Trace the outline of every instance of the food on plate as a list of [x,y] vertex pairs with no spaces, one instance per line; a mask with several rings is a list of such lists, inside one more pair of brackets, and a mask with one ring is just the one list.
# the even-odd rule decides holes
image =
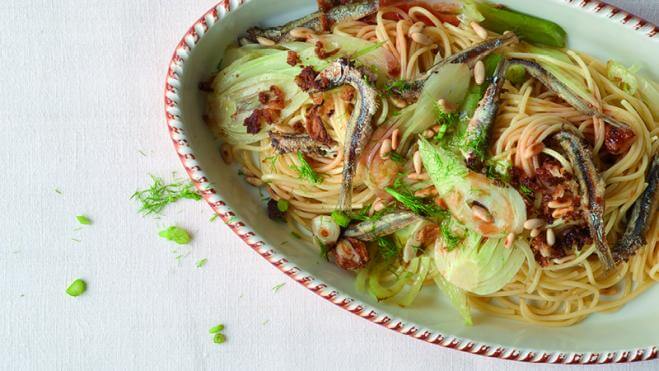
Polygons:
[[238,166],[247,186],[259,187],[269,195],[263,210],[274,220],[285,222],[324,257],[356,277],[356,285],[377,300],[410,307],[426,285],[436,285],[468,325],[473,322],[472,311],[550,326],[570,326],[593,314],[618,309],[659,280],[659,235],[656,219],[659,166],[659,85],[637,70],[614,61],[604,62],[565,47],[568,34],[556,23],[483,1],[319,1],[319,12],[274,28],[251,28],[226,50],[218,72],[202,85],[208,92],[207,124],[221,141],[222,160]]

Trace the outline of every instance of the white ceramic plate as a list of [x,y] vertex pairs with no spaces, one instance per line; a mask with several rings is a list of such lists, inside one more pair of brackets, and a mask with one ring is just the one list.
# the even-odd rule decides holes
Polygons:
[[[292,278],[329,301],[364,318],[393,330],[439,345],[477,354],[513,360],[559,363],[596,363],[623,362],[656,359],[659,340],[659,321],[656,314],[659,303],[659,286],[651,289],[616,313],[594,315],[582,323],[568,328],[545,328],[475,313],[475,326],[465,327],[458,315],[433,288],[426,288],[412,307],[407,309],[376,302],[366,294],[355,290],[353,276],[320,259],[317,251],[290,237],[289,232],[268,218],[257,194],[230,168],[221,161],[215,140],[203,121],[205,99],[197,85],[214,72],[226,46],[248,28],[257,24],[276,25],[315,11],[315,1],[311,0],[224,0],[199,19],[186,34],[174,53],[167,78],[165,101],[168,128],[184,167],[211,206],[234,231],[253,249]],[[659,41],[655,35],[658,28],[640,19],[597,1],[549,0],[539,1],[517,0],[497,0],[515,9],[550,19],[560,24],[568,31],[570,47],[590,53],[605,60],[611,58],[630,64],[638,64],[655,80],[659,75]]]

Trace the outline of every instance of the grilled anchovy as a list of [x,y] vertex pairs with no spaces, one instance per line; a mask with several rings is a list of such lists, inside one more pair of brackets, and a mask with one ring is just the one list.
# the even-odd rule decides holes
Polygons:
[[281,154],[290,153],[300,151],[307,154],[313,154],[325,157],[331,157],[336,155],[336,150],[329,146],[314,140],[307,134],[295,134],[270,131],[268,134],[271,140],[271,145]]
[[550,90],[557,94],[570,105],[579,111],[590,116],[595,116],[602,119],[607,123],[616,127],[625,128],[629,128],[627,125],[599,111],[591,104],[580,97],[557,78],[537,63],[532,61],[513,58],[508,61],[509,65],[521,65],[533,77],[539,81]]
[[554,139],[556,139],[565,152],[573,168],[574,174],[578,181],[582,195],[581,202],[581,206],[586,217],[586,221],[589,227],[590,233],[596,245],[598,256],[603,265],[606,270],[610,270],[614,265],[612,254],[607,242],[604,229],[604,223],[603,218],[605,185],[594,166],[591,152],[577,135],[568,131],[562,131],[554,135]]
[[361,19],[377,12],[379,8],[379,1],[365,1],[356,3],[337,6],[330,9],[326,12],[319,11],[298,19],[292,21],[284,25],[265,29],[254,27],[248,30],[245,38],[255,43],[257,37],[264,37],[277,42],[290,41],[294,39],[290,35],[290,31],[298,27],[303,27],[311,29],[317,32],[323,31],[323,21],[332,24],[344,21]]
[[343,177],[339,196],[338,209],[342,211],[348,211],[352,209],[352,199],[353,179],[356,169],[358,159],[370,137],[372,130],[371,120],[377,109],[377,92],[364,77],[367,75],[352,65],[348,60],[341,58],[331,64],[324,70],[319,73],[316,80],[324,83],[325,90],[348,84],[354,87],[358,93],[358,98],[346,128],[346,135],[344,143],[344,163],[342,177]]
[[412,82],[406,87],[404,91],[392,89],[393,92],[401,96],[408,101],[417,99],[420,94],[427,79],[433,74],[438,72],[445,64],[451,64],[466,63],[471,69],[477,61],[482,59],[492,52],[497,49],[517,42],[517,38],[515,34],[511,32],[507,32],[502,36],[484,41],[460,52],[444,59],[431,67],[425,75]]
[[498,109],[499,97],[500,93],[505,77],[504,77],[507,66],[505,59],[502,59],[497,66],[492,79],[491,83],[486,90],[473,115],[466,128],[464,139],[464,148],[461,150],[468,166],[473,169],[481,167],[488,144],[490,130]]
[[635,254],[640,247],[646,244],[645,236],[649,228],[652,224],[653,218],[659,205],[659,154],[655,154],[650,170],[647,176],[647,187],[634,204],[631,213],[625,232],[622,237],[616,244],[613,249],[613,255],[616,262],[625,261]]
[[389,235],[415,222],[420,220],[419,216],[410,212],[395,212],[397,213],[388,214],[375,221],[365,221],[350,227],[344,232],[344,237],[350,237],[365,241],[371,241],[381,237]]

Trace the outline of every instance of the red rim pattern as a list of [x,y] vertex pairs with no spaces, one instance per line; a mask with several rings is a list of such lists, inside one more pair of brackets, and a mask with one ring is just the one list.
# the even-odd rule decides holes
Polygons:
[[[315,278],[290,262],[240,220],[221,198],[200,167],[186,137],[180,117],[181,112],[178,106],[179,97],[178,92],[186,60],[208,29],[228,14],[249,0],[222,0],[197,20],[184,36],[174,52],[168,68],[164,94],[165,112],[169,133],[181,162],[190,178],[206,201],[220,218],[251,248],[285,274],[321,297],[338,306],[374,323],[408,336],[447,348],[489,357],[525,362],[563,364],[593,364],[633,362],[658,359],[658,346],[628,350],[597,353],[577,353],[547,352],[498,346],[442,334],[390,316],[386,312],[381,312],[358,300],[344,295],[329,285]],[[595,0],[564,0],[567,6],[582,8],[591,12],[603,15],[651,38],[656,36],[658,28],[654,24],[611,5]]]

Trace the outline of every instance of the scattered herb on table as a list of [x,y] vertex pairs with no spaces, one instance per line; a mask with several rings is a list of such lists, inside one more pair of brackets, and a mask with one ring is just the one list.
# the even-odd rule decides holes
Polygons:
[[55,188],[54,191],[56,193],[60,195],[61,195],[63,194],[61,190],[57,188]]
[[212,334],[220,333],[220,332],[224,330],[224,326],[223,324],[219,324],[209,329],[209,333]]
[[284,286],[285,286],[286,283],[281,283],[277,285],[272,288],[273,292],[276,293]]
[[214,214],[209,218],[209,222],[214,222],[218,219],[219,215],[218,214]]
[[87,285],[85,281],[81,279],[76,279],[66,290],[67,294],[73,297],[77,297],[81,295],[86,291]]
[[72,238],[70,239],[73,241],[79,243],[81,243],[81,240],[80,239]]
[[192,183],[184,181],[176,180],[169,184],[165,183],[163,179],[155,176],[151,176],[153,183],[150,187],[144,190],[137,190],[130,198],[135,199],[142,204],[139,211],[142,215],[159,214],[166,206],[179,200],[184,199],[200,200],[202,198],[195,189]]
[[198,268],[201,268],[207,264],[208,260],[209,259],[205,258],[200,260],[196,263],[196,267]]
[[87,217],[83,215],[80,215],[76,216],[76,219],[80,224],[85,225],[91,225],[92,223],[92,221]]
[[191,238],[188,232],[180,227],[175,226],[171,226],[159,232],[159,236],[168,240],[176,243],[182,245],[188,244],[190,242]]

